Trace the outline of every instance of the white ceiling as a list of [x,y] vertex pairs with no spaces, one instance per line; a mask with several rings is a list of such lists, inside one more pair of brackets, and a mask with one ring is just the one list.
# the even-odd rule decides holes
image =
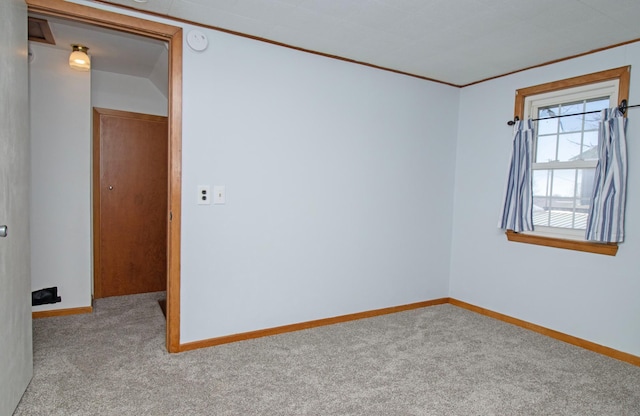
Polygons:
[[33,14],[29,16],[47,20],[56,44],[46,46],[71,52],[71,44],[81,44],[89,47],[92,69],[101,71],[118,73],[140,77],[150,78],[155,71],[167,73],[168,61],[167,49],[164,42],[154,39],[58,18]]
[[145,3],[133,0],[111,0],[102,2],[129,7],[241,33],[293,46],[362,62],[457,85],[464,85],[552,61],[640,38],[640,0],[634,0],[149,0]]
[[[640,38],[640,0],[214,0],[147,0],[146,4],[131,0],[109,0],[100,2],[125,6],[236,32],[300,48],[357,61],[460,86],[552,61]],[[152,39],[47,16],[58,48],[70,50],[70,43],[81,43],[89,46],[93,69],[144,77],[166,72],[167,54],[164,42]]]

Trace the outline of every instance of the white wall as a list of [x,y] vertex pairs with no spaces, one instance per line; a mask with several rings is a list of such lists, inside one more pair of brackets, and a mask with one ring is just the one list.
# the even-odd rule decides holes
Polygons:
[[91,140],[90,73],[72,70],[68,65],[68,52],[31,42],[30,47],[35,57],[29,68],[29,85],[31,142],[31,260],[32,291],[56,285],[63,302],[33,307],[34,311],[81,307],[90,306],[92,273],[91,259],[90,188],[91,184],[90,151]]
[[91,106],[160,115],[167,115],[167,100],[148,79],[100,71],[81,72],[70,69],[68,65],[68,52],[32,42],[30,47],[35,57],[30,66],[31,179],[32,291],[57,285],[63,302],[32,307],[34,311],[52,310],[91,306],[93,273],[92,269],[91,198]]
[[[638,211],[637,160],[633,138],[628,145],[630,153],[627,237],[616,258],[509,242],[496,227],[509,160],[511,129],[505,123],[512,115],[515,89],[629,64],[637,66],[640,56],[638,43],[508,76],[459,90],[206,30],[211,42],[208,50],[197,55],[185,46],[183,112],[183,177],[181,343],[278,325],[451,295],[458,299],[640,356],[638,253],[640,220],[631,214]],[[194,193],[198,184],[226,184],[228,203],[223,206],[196,206]],[[631,102],[636,104],[640,75],[632,71]],[[127,14],[191,28],[187,25],[125,10]],[[455,169],[454,210],[451,216],[451,172]],[[123,10],[79,0],[73,2],[118,12]],[[630,112],[629,134],[639,129]],[[450,127],[454,115],[458,114],[458,128]]]
[[[168,112],[168,104],[167,97],[163,95],[149,79],[145,78],[115,73],[93,70],[91,78],[91,105],[95,107],[106,108],[148,114],[166,116]],[[169,81],[165,79],[165,85]]]
[[627,206],[626,241],[620,245],[617,256],[613,257],[510,242],[497,227],[511,151],[512,130],[505,124],[513,115],[515,89],[632,64],[630,104],[640,104],[640,42],[630,45],[531,70],[464,88],[461,96],[455,182],[455,202],[450,287],[451,297],[514,317],[635,355],[640,355],[640,256],[640,181],[640,157],[638,139],[640,135],[640,109],[630,109],[628,131],[629,179]]
[[[511,146],[511,130],[505,123],[512,116],[515,89],[619,66],[640,64],[640,52],[635,44],[508,76],[458,90],[444,86],[311,55],[207,30],[211,47],[202,54],[184,50],[181,343],[274,326],[445,296],[449,296],[613,348],[640,356],[638,253],[640,220],[632,215],[639,210],[638,171],[633,132],[639,128],[630,109],[630,154],[627,237],[616,258],[508,242],[497,224]],[[198,184],[227,185],[227,205],[196,206],[195,193]],[[632,71],[631,102],[638,103],[639,74]],[[451,172],[455,171],[454,211],[451,215]],[[450,126],[457,115],[457,128]]]
[[[448,296],[452,196],[457,112],[459,89],[211,31],[206,31],[210,47],[203,53],[194,53],[185,45],[183,71],[183,187],[181,305],[181,343]],[[196,206],[196,189],[198,184],[226,185],[227,205]]]
[[165,98],[165,103],[168,96],[168,65],[169,56],[168,52],[168,44],[166,43],[167,48],[162,51],[156,62],[152,71],[148,76],[149,81],[153,84],[160,94]]

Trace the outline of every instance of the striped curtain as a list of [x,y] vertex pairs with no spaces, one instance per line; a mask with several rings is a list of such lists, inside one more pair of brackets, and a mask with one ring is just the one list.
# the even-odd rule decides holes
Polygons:
[[499,227],[517,232],[533,230],[533,216],[532,177],[531,169],[532,157],[532,143],[534,136],[534,123],[530,120],[520,120],[515,123],[512,155],[507,185],[501,218],[499,223]]
[[624,238],[624,215],[626,195],[627,165],[626,138],[626,120],[618,108],[602,109],[602,119],[599,126],[598,161],[595,173],[594,186],[585,237],[588,241],[607,242],[622,242]]

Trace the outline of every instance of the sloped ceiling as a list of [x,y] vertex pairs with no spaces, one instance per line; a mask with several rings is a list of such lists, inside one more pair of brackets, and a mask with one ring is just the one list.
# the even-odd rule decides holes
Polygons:
[[292,46],[387,68],[460,86],[534,66],[640,38],[640,0],[349,0],[111,0],[100,2],[133,8],[241,33]]
[[165,42],[154,39],[54,17],[34,14],[30,16],[48,21],[55,44],[47,46],[71,52],[71,44],[81,44],[89,47],[89,53],[93,70],[117,73],[149,79],[163,95],[167,96],[168,82],[168,52]]

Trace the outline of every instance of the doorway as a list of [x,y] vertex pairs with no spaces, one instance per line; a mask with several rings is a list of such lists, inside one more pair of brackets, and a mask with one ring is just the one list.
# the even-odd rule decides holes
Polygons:
[[168,134],[167,185],[168,196],[167,200],[166,225],[167,236],[166,241],[166,288],[167,294],[166,317],[166,347],[169,352],[180,352],[180,319],[179,315],[180,305],[180,233],[181,169],[181,139],[182,61],[182,29],[177,27],[70,3],[60,0],[26,0],[29,13],[59,17],[74,21],[162,40],[168,42],[169,54]]

